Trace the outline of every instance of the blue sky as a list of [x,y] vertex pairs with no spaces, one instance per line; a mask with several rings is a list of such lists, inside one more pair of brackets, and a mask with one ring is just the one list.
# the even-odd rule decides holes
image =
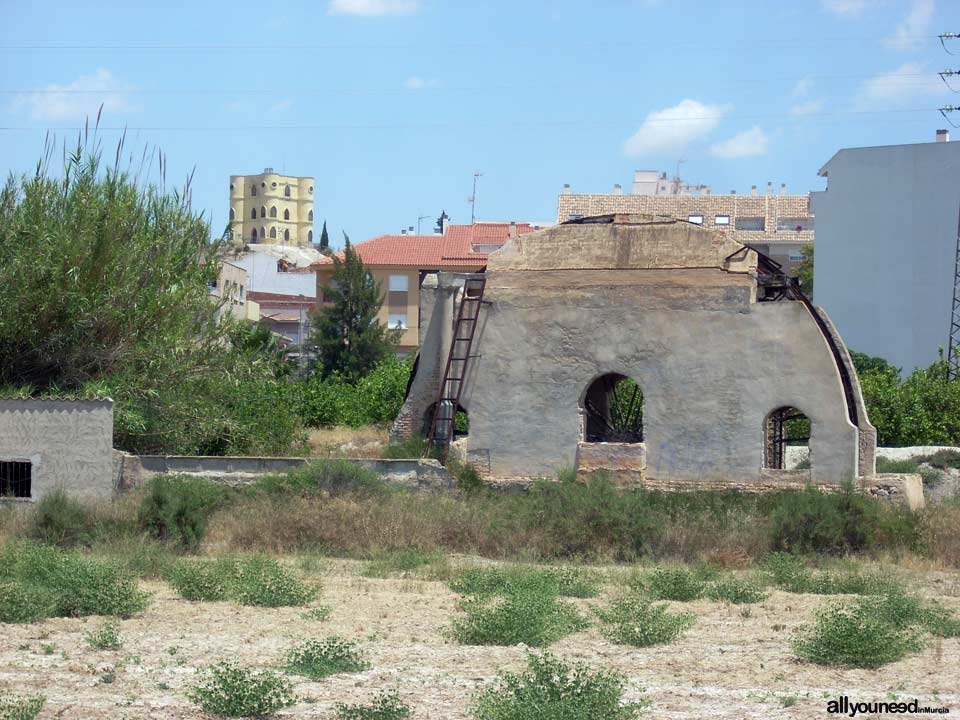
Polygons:
[[[959,0],[834,0],[752,1],[632,0],[562,1],[347,0],[264,2],[77,3],[52,0],[44,3],[6,3],[0,35],[0,168],[16,173],[32,170],[40,156],[47,129],[69,138],[103,102],[105,128],[129,127],[127,147],[160,147],[168,156],[168,184],[181,181],[194,166],[193,204],[210,218],[216,235],[227,223],[229,175],[260,172],[265,166],[316,178],[316,216],[327,219],[335,241],[345,229],[355,241],[423,222],[425,232],[443,208],[455,222],[469,222],[472,175],[481,170],[476,213],[483,220],[554,220],[557,194],[565,182],[579,192],[608,192],[617,181],[628,188],[633,169],[676,170],[688,181],[712,185],[717,193],[785,182],[792,193],[820,189],[825,183],[815,172],[841,147],[930,141],[945,122],[935,108],[960,101],[935,73],[960,66],[960,40],[947,55],[935,35],[960,29]],[[107,128],[101,135],[111,157],[119,131]]]

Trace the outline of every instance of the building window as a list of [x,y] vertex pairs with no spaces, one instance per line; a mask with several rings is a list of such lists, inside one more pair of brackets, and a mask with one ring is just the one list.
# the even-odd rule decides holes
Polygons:
[[256,244],[258,237],[256,228],[253,228],[251,234],[251,241]]
[[308,219],[309,221],[313,221],[314,217],[314,214],[312,210],[311,209],[308,213]]
[[288,184],[286,187],[285,185],[284,193],[285,197],[290,197],[291,195],[290,187]]
[[284,220],[289,220],[290,218],[290,214],[288,209],[285,209],[284,212]]
[[251,195],[253,196],[257,196],[257,189],[255,185],[253,186],[251,186]]
[[730,215],[716,215],[714,219],[715,225],[730,225]]
[[735,221],[735,227],[737,230],[748,231],[765,231],[765,219],[762,217],[738,217]]
[[407,320],[407,313],[389,313],[388,318],[388,325],[391,329],[395,328],[404,329],[408,329]]
[[260,211],[260,217],[262,218],[266,217],[266,210],[265,206],[261,206]]
[[584,441],[592,442],[642,443],[644,439],[643,410],[643,393],[637,383],[632,379],[616,373],[611,373],[596,378],[585,391],[582,402]]
[[276,188],[277,187],[277,183],[276,182],[272,182],[271,185],[272,188]]
[[791,251],[788,256],[789,261],[794,262],[799,262],[804,261],[805,257],[802,252],[798,251]]
[[312,193],[314,189],[312,185],[310,186],[309,187],[309,192]]
[[230,183],[230,190],[232,191],[234,188],[234,184],[232,183]]
[[270,237],[272,238],[276,238],[277,236],[277,232],[276,227],[271,227],[270,232]]
[[404,292],[408,291],[408,275],[399,274],[397,275],[390,275],[388,281],[388,290],[392,292]]
[[277,216],[277,210],[275,206],[270,207],[270,217],[272,218],[276,218]]
[[261,239],[265,239],[267,237],[265,228],[261,226],[260,233],[260,237]]
[[801,456],[805,454],[809,460],[810,453],[811,422],[803,412],[793,407],[785,406],[772,411],[764,421],[764,467],[771,469],[786,469],[788,464],[787,447],[795,447],[794,452]]
[[704,215],[688,215],[687,221],[694,224],[702,225],[704,221]]
[[0,466],[0,497],[28,498],[32,496],[31,486],[32,482],[32,464],[28,461],[1,461]]
[[256,219],[257,217],[257,212],[255,207],[251,209],[251,219]]
[[784,217],[778,219],[777,227],[778,231],[793,231],[798,232],[814,230],[814,217]]
[[313,233],[311,229],[309,232],[308,230],[308,243],[312,243],[313,241]]
[[234,208],[231,208],[230,211],[230,219],[231,221],[235,220],[235,212]]
[[284,241],[289,243],[290,239],[290,233],[288,229],[284,229]]
[[578,220],[583,218],[584,216],[581,214],[570,214],[572,215],[568,215],[567,220],[568,221]]

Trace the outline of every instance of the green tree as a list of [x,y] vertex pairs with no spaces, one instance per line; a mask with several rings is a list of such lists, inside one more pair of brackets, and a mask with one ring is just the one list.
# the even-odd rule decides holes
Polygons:
[[329,249],[329,238],[326,221],[324,220],[321,233],[320,240],[320,246],[321,250],[325,250]]
[[814,246],[811,244],[807,244],[800,250],[803,258],[794,268],[795,272],[801,283],[801,288],[808,298],[812,298],[814,290]]
[[324,292],[330,304],[319,309],[313,316],[313,330],[307,346],[316,354],[316,370],[325,378],[335,374],[351,382],[355,382],[367,374],[390,353],[399,340],[401,331],[397,329],[389,329],[376,319],[384,299],[380,286],[367,269],[345,234],[345,247],[342,257],[332,256],[334,268],[331,285]]

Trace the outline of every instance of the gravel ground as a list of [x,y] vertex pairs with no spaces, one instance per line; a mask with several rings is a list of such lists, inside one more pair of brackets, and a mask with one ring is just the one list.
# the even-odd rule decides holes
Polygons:
[[[262,609],[223,603],[191,603],[178,598],[163,582],[143,583],[154,595],[153,604],[141,615],[120,622],[124,647],[114,652],[89,649],[84,634],[100,625],[100,618],[54,619],[31,625],[0,625],[0,689],[23,694],[42,692],[49,698],[41,718],[87,719],[92,718],[203,718],[185,697],[200,668],[225,659],[263,667],[279,665],[286,650],[305,638],[338,634],[360,642],[372,661],[372,669],[309,683],[294,677],[301,703],[278,713],[278,717],[334,718],[336,702],[366,702],[381,690],[396,689],[412,709],[414,719],[468,718],[472,694],[493,681],[498,670],[523,668],[524,647],[465,647],[448,640],[444,632],[456,611],[456,596],[441,582],[413,578],[380,580],[358,577],[359,563],[329,560],[317,574],[325,587],[317,603],[333,608],[330,620],[305,620],[302,608]],[[612,645],[593,628],[558,641],[550,650],[566,659],[617,669],[628,677],[627,701],[646,696],[652,703],[646,718],[827,717],[826,700],[845,694],[858,701],[880,701],[894,695],[960,711],[960,638],[933,642],[918,654],[875,671],[818,667],[793,658],[788,637],[827,598],[774,592],[765,602],[751,606],[734,606],[708,601],[673,605],[697,613],[697,625],[672,645],[641,649]],[[960,613],[960,573],[905,571],[913,589]],[[604,600],[575,601],[587,608]]]

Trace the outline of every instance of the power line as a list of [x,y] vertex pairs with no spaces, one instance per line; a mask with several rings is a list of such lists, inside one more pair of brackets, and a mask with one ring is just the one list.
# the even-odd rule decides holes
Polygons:
[[960,39],[960,33],[944,33],[937,36],[939,39],[943,48],[948,54],[952,55],[956,54],[947,47],[947,40],[956,40]]

